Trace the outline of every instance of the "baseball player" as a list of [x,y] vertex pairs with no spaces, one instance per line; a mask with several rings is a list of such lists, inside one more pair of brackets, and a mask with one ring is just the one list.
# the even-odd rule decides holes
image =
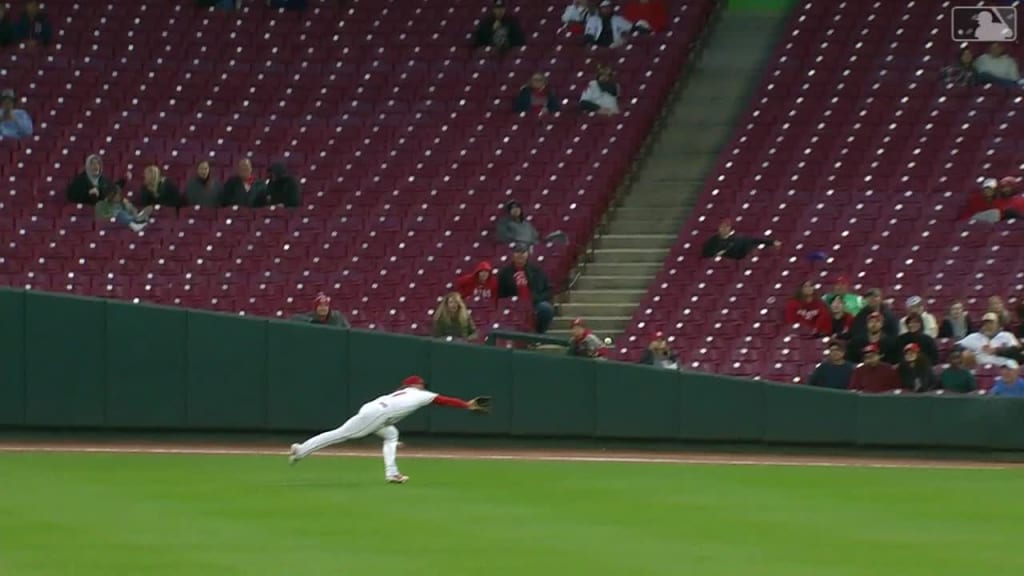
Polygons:
[[396,461],[399,433],[394,425],[417,410],[431,404],[471,410],[480,413],[489,412],[490,397],[479,397],[466,401],[425,390],[426,383],[420,376],[412,375],[403,380],[400,388],[392,393],[381,396],[363,405],[358,412],[338,428],[317,435],[300,444],[291,444],[289,462],[293,464],[315,452],[330,445],[375,434],[383,438],[383,454],[387,482],[401,484],[408,481],[408,477],[400,473]]

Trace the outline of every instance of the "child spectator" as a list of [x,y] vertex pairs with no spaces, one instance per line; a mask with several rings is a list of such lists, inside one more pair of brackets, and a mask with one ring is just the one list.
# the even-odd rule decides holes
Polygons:
[[6,5],[0,2],[0,49],[1,49],[10,45],[14,42],[14,28]]
[[522,87],[517,97],[515,104],[516,112],[525,113],[531,112],[539,114],[554,113],[560,111],[560,104],[545,75],[541,73],[535,73],[527,84]]
[[832,341],[829,346],[827,359],[816,367],[809,380],[809,386],[844,390],[849,388],[854,369],[854,365],[846,360],[844,347],[842,343],[837,341]]
[[498,280],[489,261],[481,261],[471,273],[458,277],[455,282],[455,289],[464,300],[486,301],[496,306],[498,295]]
[[102,198],[101,192],[117,186],[122,187],[126,184],[127,178],[119,180],[115,183],[110,182],[102,173],[103,167],[100,155],[93,154],[88,157],[85,163],[84,171],[71,181],[66,191],[67,200],[72,203],[91,205],[97,204]]
[[983,317],[980,331],[970,334],[956,344],[964,350],[964,364],[971,366],[978,364],[1003,366],[1015,361],[1003,355],[1020,348],[1020,344],[1016,337],[1009,332],[1002,330],[999,314],[992,312],[988,312]]
[[474,47],[493,47],[502,52],[508,49],[525,45],[525,36],[517,18],[507,14],[505,0],[495,0],[491,12],[480,21],[474,35]]
[[457,292],[447,294],[436,310],[434,317],[433,334],[436,337],[464,340],[471,340],[476,338],[477,332],[475,325],[463,300]]
[[959,350],[953,350],[949,356],[949,365],[942,373],[940,379],[941,386],[944,390],[957,393],[970,393],[977,389],[974,373],[963,367],[963,353]]
[[212,207],[219,207],[222,190],[221,184],[212,175],[210,162],[204,159],[198,163],[196,170],[196,174],[187,182],[185,190],[188,204],[193,206]]
[[583,33],[586,21],[593,12],[591,5],[589,0],[574,0],[565,9],[562,16],[562,20],[565,30],[571,35],[576,36]]
[[584,111],[597,113],[601,115],[615,115],[619,113],[618,98],[620,94],[619,84],[615,80],[613,72],[610,67],[601,65],[598,70],[596,78],[590,81],[580,98],[580,108]]
[[959,221],[970,220],[992,223],[997,222],[1002,218],[1002,211],[1005,203],[998,196],[996,192],[999,183],[993,178],[986,178],[983,182],[981,188],[970,196],[966,205],[958,218]]
[[9,139],[16,140],[30,137],[33,132],[33,124],[30,116],[25,110],[15,108],[16,98],[14,91],[6,88],[0,94],[0,139]]
[[297,207],[301,205],[301,190],[298,180],[289,173],[283,162],[275,162],[270,165],[270,177],[260,196],[254,200],[253,205],[258,207],[265,206],[274,206]]
[[660,331],[655,333],[651,341],[645,351],[640,363],[644,364],[674,370],[678,370],[678,357],[676,353],[669,348],[663,332]]
[[620,47],[625,41],[625,36],[631,31],[633,24],[621,16],[614,14],[614,4],[609,0],[602,0],[599,6],[598,13],[588,17],[584,33],[585,43],[605,47]]
[[51,26],[47,15],[40,10],[40,6],[38,0],[28,0],[25,5],[23,14],[15,26],[14,32],[16,41],[25,43],[32,48],[39,45],[46,46],[50,44],[52,35]]
[[924,300],[919,296],[911,296],[906,303],[907,315],[900,320],[900,334],[907,332],[907,319],[911,315],[918,315],[923,323],[923,332],[933,339],[938,337],[939,329],[938,323],[934,316],[926,311],[924,307]]
[[652,33],[662,33],[668,28],[669,20],[669,14],[665,0],[628,0],[623,9],[623,15],[625,19],[633,23],[633,32]]
[[932,369],[932,363],[922,354],[917,344],[911,343],[905,346],[903,350],[903,358],[898,367],[900,384],[903,389],[919,393],[931,391],[939,388],[939,384]]
[[498,241],[504,243],[518,243],[532,246],[541,240],[536,229],[526,218],[521,205],[515,201],[511,201],[506,204],[507,216],[498,221],[495,236]]
[[886,363],[894,365],[900,361],[901,351],[899,344],[895,337],[887,335],[883,330],[884,321],[882,312],[875,311],[867,315],[865,332],[860,335],[853,334],[847,350],[847,360],[856,363],[863,361],[862,350],[873,344]]
[[855,317],[853,325],[851,329],[851,337],[856,338],[864,335],[866,330],[867,320],[869,316],[875,313],[881,314],[883,321],[883,330],[887,336],[896,337],[899,333],[899,321],[888,306],[883,300],[882,291],[876,287],[867,292],[864,299],[865,305]]
[[144,180],[140,192],[141,205],[146,206],[153,206],[158,205],[175,208],[179,208],[185,205],[184,200],[178,188],[169,180],[163,177],[158,167],[153,164],[144,168]]
[[900,381],[897,371],[892,365],[882,362],[879,347],[875,344],[871,344],[859,351],[859,355],[863,357],[863,362],[854,369],[850,383],[850,389],[867,393],[882,393],[894,390],[899,387]]
[[521,301],[530,302],[535,322],[535,331],[542,334],[547,331],[554,317],[554,308],[551,302],[551,288],[547,275],[538,267],[529,262],[529,248],[523,244],[517,244],[514,250],[511,263],[500,270],[498,276],[499,298],[518,297]]
[[938,347],[934,339],[923,331],[923,320],[921,316],[915,313],[911,313],[906,319],[907,331],[900,335],[898,339],[899,345],[905,349],[908,345],[912,344],[918,347],[919,352],[933,365],[937,365],[939,361]]
[[973,53],[970,47],[965,47],[960,52],[957,63],[943,68],[941,72],[942,80],[947,87],[964,86],[972,86],[976,81],[976,74],[973,66],[974,62],[974,58]]
[[781,242],[766,238],[761,238],[741,235],[736,233],[732,226],[731,220],[727,219],[719,223],[718,232],[704,243],[702,250],[702,258],[708,258],[719,257],[737,260],[743,260],[753,248],[761,246],[771,245],[777,248],[781,246]]
[[350,324],[343,314],[337,311],[332,309],[330,297],[321,292],[314,298],[314,308],[312,314],[304,314],[296,316],[294,320],[307,323],[346,329],[350,328]]
[[568,351],[569,355],[578,357],[595,358],[602,357],[604,352],[604,347],[602,341],[588,329],[585,327],[584,322],[581,318],[576,318],[571,325],[571,336]]
[[990,83],[1010,87],[1015,87],[1021,79],[1017,61],[1011,56],[1005,53],[1005,47],[1002,42],[993,42],[990,46],[988,52],[975,59],[973,64],[978,84],[985,84]]
[[222,190],[220,206],[250,206],[257,205],[266,194],[266,187],[265,183],[256,179],[250,159],[243,159],[238,162],[236,175],[226,181]]
[[832,293],[826,294],[823,299],[829,305],[834,299],[838,298],[842,300],[845,311],[855,317],[864,306],[864,302],[861,296],[850,291],[849,282],[846,276],[840,275],[836,280]]
[[993,396],[1002,397],[1007,397],[1024,398],[1024,379],[1021,379],[1019,365],[1016,361],[1010,360],[1004,364],[989,393]]
[[814,333],[819,323],[819,319],[829,316],[830,312],[823,301],[817,297],[813,284],[809,281],[805,281],[788,302],[785,311],[785,321],[791,325],[798,325],[809,333]]
[[120,186],[115,185],[105,190],[104,198],[95,204],[95,211],[97,219],[106,220],[111,220],[119,224],[127,226],[137,233],[147,226],[151,208],[146,208],[140,212],[124,196]]
[[943,321],[939,333],[940,338],[952,339],[958,341],[965,338],[974,331],[969,315],[965,311],[962,302],[956,302],[951,305],[948,316]]
[[815,335],[827,338],[846,341],[850,338],[850,330],[852,326],[854,317],[849,313],[845,311],[843,299],[839,298],[833,298],[829,307],[829,314],[819,316],[815,329]]

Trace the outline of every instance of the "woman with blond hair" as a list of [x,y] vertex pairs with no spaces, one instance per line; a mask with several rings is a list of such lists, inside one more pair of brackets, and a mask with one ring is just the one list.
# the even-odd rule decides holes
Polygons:
[[451,292],[445,296],[435,312],[433,333],[434,337],[447,337],[469,340],[476,338],[476,330],[475,325],[461,296],[456,292]]

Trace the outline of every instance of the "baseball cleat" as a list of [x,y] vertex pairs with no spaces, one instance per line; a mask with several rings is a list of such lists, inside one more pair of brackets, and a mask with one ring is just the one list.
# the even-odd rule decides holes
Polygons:
[[292,444],[290,448],[289,463],[290,465],[294,465],[296,463],[300,460],[298,454],[300,446],[299,444]]
[[402,474],[397,474],[386,477],[386,481],[389,483],[402,484],[406,483],[409,479],[409,477]]

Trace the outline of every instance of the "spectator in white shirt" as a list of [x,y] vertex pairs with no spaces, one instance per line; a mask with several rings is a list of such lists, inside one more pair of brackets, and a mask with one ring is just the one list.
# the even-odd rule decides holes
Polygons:
[[1004,43],[994,42],[990,47],[988,52],[975,59],[973,64],[976,74],[977,83],[984,84],[990,83],[1007,86],[1016,86],[1021,79],[1017,61],[1011,56],[1005,53]]
[[1004,366],[1013,359],[1000,355],[1020,348],[1020,343],[1014,335],[1002,329],[998,315],[989,311],[983,317],[983,322],[980,331],[969,335],[958,342],[957,346],[965,349],[965,358],[971,359],[973,364]]
[[583,33],[585,25],[588,19],[593,13],[590,0],[574,0],[565,9],[562,16],[562,20],[565,30],[571,35],[578,35]]
[[604,0],[600,3],[598,13],[588,17],[584,33],[586,43],[604,47],[610,47],[614,48],[622,45],[625,41],[625,36],[632,30],[633,24],[621,16],[614,14],[614,4],[609,0]]
[[906,301],[907,315],[900,320],[900,334],[904,334],[908,331],[907,324],[907,317],[913,314],[919,315],[923,323],[923,328],[922,332],[932,338],[937,338],[939,333],[939,326],[935,317],[931,314],[925,311],[923,300],[920,296],[912,296]]
[[588,112],[595,112],[602,115],[615,115],[619,113],[618,99],[620,92],[619,86],[614,77],[614,72],[608,66],[601,66],[598,71],[596,79],[591,80],[581,97],[580,102],[581,109]]

